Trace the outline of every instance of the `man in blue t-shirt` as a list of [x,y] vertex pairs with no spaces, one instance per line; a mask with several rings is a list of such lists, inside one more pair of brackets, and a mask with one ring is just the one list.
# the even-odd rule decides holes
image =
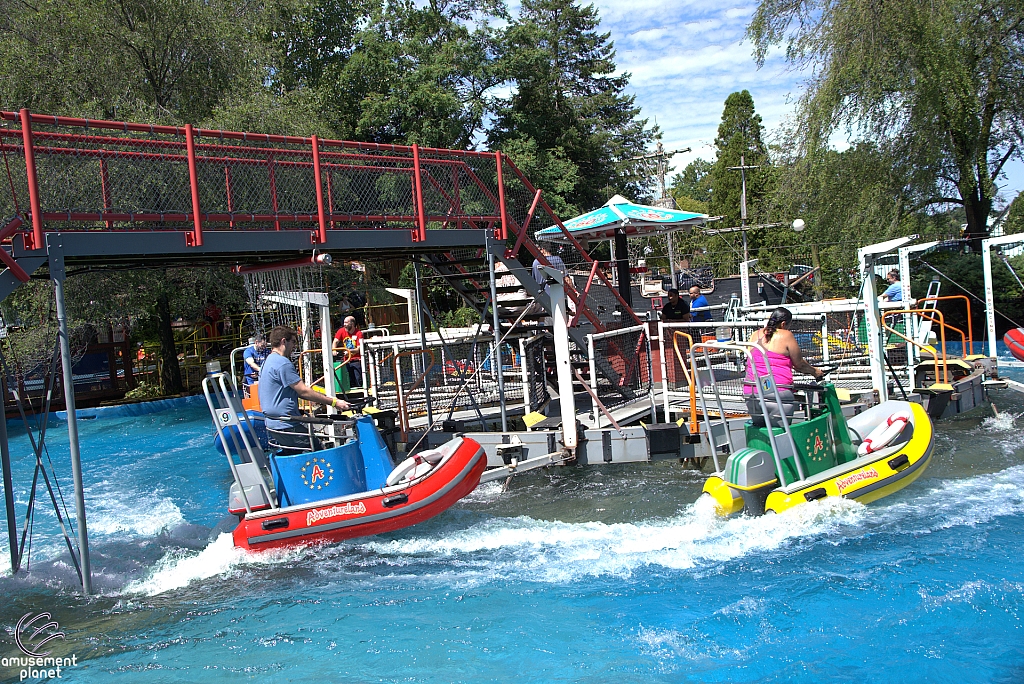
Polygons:
[[334,406],[341,409],[349,409],[349,404],[343,400],[329,397],[312,389],[302,381],[291,361],[298,339],[296,331],[286,326],[277,326],[271,332],[269,338],[271,352],[261,367],[258,393],[261,410],[264,414],[267,428],[273,441],[283,447],[311,448],[308,432],[302,424],[287,419],[299,415],[298,402],[299,398],[315,403]]
[[691,321],[696,322],[707,322],[712,320],[711,312],[708,310],[699,310],[710,306],[708,301],[701,292],[699,286],[694,285],[689,289],[690,303]]
[[244,372],[244,384],[248,386],[254,384],[259,378],[260,367],[267,357],[269,353],[269,349],[264,335],[257,335],[254,340],[253,344],[246,349],[243,354]]
[[893,269],[887,274],[886,279],[890,284],[880,297],[881,301],[887,301],[891,302],[902,301],[902,286],[899,280],[899,270]]

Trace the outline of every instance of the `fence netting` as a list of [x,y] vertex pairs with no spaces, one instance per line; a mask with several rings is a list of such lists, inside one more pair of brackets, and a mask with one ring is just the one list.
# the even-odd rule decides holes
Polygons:
[[596,374],[591,383],[599,399],[608,410],[642,400],[649,401],[651,388],[651,374],[649,341],[646,329],[634,327],[593,338],[593,348],[594,352],[593,367]]

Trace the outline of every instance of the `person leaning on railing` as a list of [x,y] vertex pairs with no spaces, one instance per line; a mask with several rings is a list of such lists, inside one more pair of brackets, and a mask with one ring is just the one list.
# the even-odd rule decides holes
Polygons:
[[[769,374],[768,363],[782,403],[782,409],[787,417],[794,415],[797,404],[792,388],[794,369],[820,380],[825,374],[804,360],[799,346],[792,332],[788,329],[792,319],[792,313],[784,307],[779,307],[772,314],[763,328],[754,331],[749,342],[759,346],[749,350],[746,379],[743,390],[748,412],[756,426],[765,426],[764,417],[755,386],[756,376],[765,376]],[[764,390],[764,396],[772,424],[781,427],[781,416],[774,392]],[[767,365],[762,349],[767,351]]]

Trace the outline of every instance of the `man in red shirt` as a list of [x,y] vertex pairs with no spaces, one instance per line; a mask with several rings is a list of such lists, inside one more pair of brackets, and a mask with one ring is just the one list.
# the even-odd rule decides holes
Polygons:
[[343,327],[339,328],[335,334],[332,349],[334,356],[339,357],[343,348],[351,351],[351,359],[347,365],[352,388],[362,387],[362,372],[360,346],[363,336],[362,331],[357,328],[355,317],[349,316],[344,319]]

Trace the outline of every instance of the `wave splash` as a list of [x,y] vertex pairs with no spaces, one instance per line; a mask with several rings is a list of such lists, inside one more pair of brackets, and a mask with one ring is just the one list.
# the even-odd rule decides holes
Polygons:
[[800,538],[833,534],[845,527],[856,526],[864,514],[864,506],[847,500],[831,500],[797,508],[782,515],[722,519],[715,513],[713,502],[703,497],[671,518],[630,523],[569,523],[537,520],[527,517],[496,519],[442,536],[418,537],[384,541],[370,540],[361,545],[364,550],[403,566],[409,556],[447,561],[457,559],[460,563],[485,564],[495,576],[512,576],[544,582],[567,582],[582,576],[626,576],[643,566],[657,566],[669,569],[687,570],[737,558],[753,553],[771,551]]
[[571,582],[582,576],[627,576],[643,567],[698,571],[754,554],[770,553],[785,546],[853,538],[884,531],[894,534],[928,533],[953,526],[979,524],[998,516],[1024,513],[1024,466],[1015,466],[996,473],[945,482],[907,498],[865,506],[845,499],[828,499],[797,507],[777,516],[719,518],[707,496],[687,505],[672,517],[625,523],[544,521],[528,517],[483,519],[466,527],[439,530],[392,539],[370,538],[333,546],[253,553],[234,548],[230,534],[222,534],[199,552],[176,548],[164,555],[144,578],[126,585],[121,592],[152,595],[186,587],[190,582],[229,574],[247,565],[273,565],[297,560],[330,568],[347,567],[349,574],[402,575],[413,573],[422,581],[430,578],[459,585],[480,585],[503,577],[551,583]]

